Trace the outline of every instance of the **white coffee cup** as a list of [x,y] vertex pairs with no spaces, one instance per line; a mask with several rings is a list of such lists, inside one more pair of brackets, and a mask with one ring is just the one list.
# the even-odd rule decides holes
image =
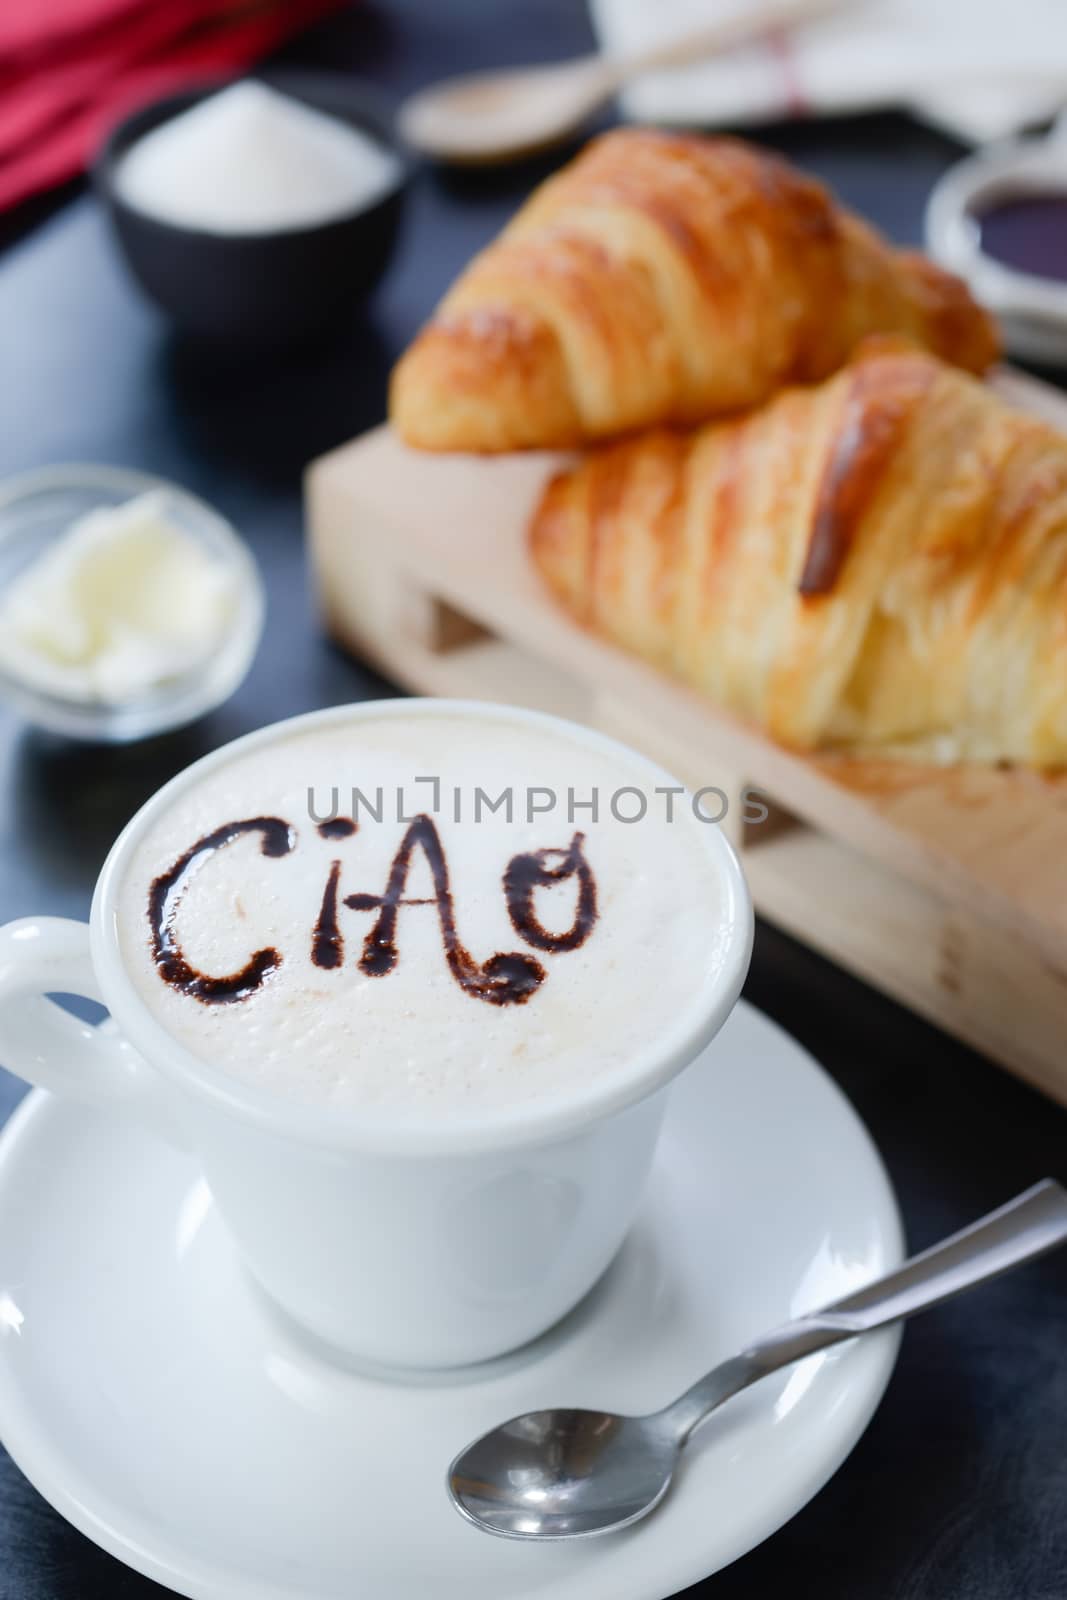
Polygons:
[[[332,709],[254,733],[202,759],[167,785],[136,814],[111,850],[97,885],[89,922],[29,917],[0,929],[0,1062],[32,1084],[137,1117],[153,1132],[196,1154],[222,1218],[255,1280],[294,1323],[350,1358],[394,1367],[437,1368],[476,1362],[510,1351],[544,1331],[576,1305],[609,1265],[630,1226],[653,1155],[671,1081],[697,1056],[726,1020],[741,990],[751,951],[752,910],[740,867],[724,834],[713,824],[699,830],[722,885],[723,956],[696,1005],[649,1050],[565,1094],[434,1125],[341,1117],[317,1104],[291,1102],[207,1064],[171,1037],[153,1017],[123,966],[116,922],[117,889],[140,839],[175,796],[236,755],[275,739],[280,729],[307,730],[333,721],[434,714],[505,715],[497,709],[459,702],[403,700]],[[530,712],[507,708],[507,719],[563,733],[617,755],[621,747],[599,734]],[[46,997],[57,992],[102,1001],[113,1019],[102,1028],[84,1024]],[[661,769],[628,751],[625,759],[655,787],[672,781]]]

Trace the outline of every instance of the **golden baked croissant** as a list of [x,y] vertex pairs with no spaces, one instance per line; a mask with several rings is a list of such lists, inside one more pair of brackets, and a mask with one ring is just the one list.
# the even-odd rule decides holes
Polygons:
[[873,340],[840,373],[817,388],[787,390],[759,411],[684,435],[658,430],[599,451],[551,481],[531,525],[532,557],[555,593],[581,622],[677,675],[786,744],[804,748],[831,745],[938,760],[1010,761],[1045,767],[1067,764],[1067,438],[1031,415],[1014,411],[982,384],[901,341]]
[[758,404],[785,382],[815,381],[840,368],[860,339],[873,332],[903,332],[955,364],[981,372],[998,352],[994,326],[961,282],[918,254],[894,251],[870,226],[838,206],[823,187],[772,155],[740,142],[626,128],[606,134],[537,190],[497,241],[472,262],[394,371],[390,417],[406,443],[427,449],[491,451],[575,445],[656,423],[690,424]]

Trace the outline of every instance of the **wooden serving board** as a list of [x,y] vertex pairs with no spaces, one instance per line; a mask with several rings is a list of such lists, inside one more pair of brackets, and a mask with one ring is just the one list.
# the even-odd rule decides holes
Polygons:
[[[566,457],[540,453],[491,458],[430,455],[409,450],[384,426],[312,464],[308,479],[310,553],[327,625],[336,639],[412,691],[517,703],[561,714],[611,732],[659,761],[693,788],[714,784],[731,799],[725,826],[740,849],[756,906],[770,920],[1067,1103],[1067,776],[796,755],[720,712],[697,694],[578,627],[551,600],[527,558],[524,530],[547,477]],[[1007,370],[992,381],[1013,403],[1040,412],[1067,429],[1067,395]],[[751,787],[769,801],[768,820],[746,824],[742,796]]]

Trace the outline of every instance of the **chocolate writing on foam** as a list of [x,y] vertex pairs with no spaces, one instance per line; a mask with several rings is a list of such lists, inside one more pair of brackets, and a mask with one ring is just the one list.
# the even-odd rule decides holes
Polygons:
[[[453,978],[468,995],[499,1005],[524,1003],[546,978],[545,968],[533,957],[520,952],[496,953],[480,965],[459,939],[447,859],[436,827],[429,815],[421,814],[411,822],[392,861],[385,887],[380,895],[357,893],[346,896],[345,905],[356,911],[378,910],[378,915],[363,944],[358,967],[369,976],[385,976],[395,968],[399,959],[397,936],[400,907],[413,904],[436,903],[446,962]],[[404,893],[416,850],[421,850],[429,867],[434,888],[433,901],[407,899]]]
[[[435,906],[448,971],[466,995],[496,1005],[524,1004],[548,976],[540,960],[522,951],[498,952],[479,963],[460,938],[447,855],[432,817],[423,813],[413,819],[396,850],[382,891],[340,894],[342,859],[333,858],[311,938],[311,961],[322,970],[335,970],[345,964],[345,939],[340,923],[340,907],[378,914],[364,938],[356,965],[367,976],[386,977],[400,961],[399,926],[403,907]],[[297,845],[296,829],[279,818],[257,818],[225,824],[197,841],[150,887],[148,909],[156,968],[167,984],[209,1005],[247,999],[281,965],[282,956],[274,947],[255,952],[238,972],[219,978],[197,971],[181,951],[175,927],[180,901],[194,874],[216,852],[248,832],[259,832],[263,855],[284,856]],[[551,847],[515,855],[503,870],[502,887],[511,923],[519,937],[536,949],[555,954],[576,950],[586,941],[598,917],[596,881],[584,853],[584,834],[576,832],[567,847]],[[572,877],[578,888],[572,925],[559,935],[546,928],[536,912],[537,889],[562,884]],[[428,897],[409,897],[405,891],[417,851],[429,867],[434,893]],[[347,838],[358,831],[351,819],[336,819],[318,826],[319,835],[328,840]]]
[[181,900],[194,876],[217,851],[249,832],[261,835],[261,854],[270,857],[283,857],[296,845],[296,831],[284,820],[273,817],[261,817],[227,823],[201,838],[178,858],[169,871],[156,879],[150,887],[148,908],[154,959],[161,977],[171,986],[206,1003],[228,1003],[248,998],[281,963],[281,955],[273,946],[254,952],[240,970],[225,976],[210,976],[199,971],[186,960],[176,933],[176,920]]
[[334,969],[344,964],[344,942],[338,920],[338,889],[342,864],[340,860],[333,860],[318,917],[312,934],[312,959],[315,965],[323,969]]
[[[597,916],[596,881],[583,852],[584,835],[579,832],[573,836],[570,846],[565,849],[552,848],[516,855],[509,863],[504,875],[504,888],[510,918],[517,933],[534,948],[557,953],[576,949],[584,942]],[[573,876],[577,878],[579,889],[574,921],[564,934],[551,933],[539,920],[535,906],[535,895],[538,888],[558,884]],[[548,865],[553,857],[556,865]]]

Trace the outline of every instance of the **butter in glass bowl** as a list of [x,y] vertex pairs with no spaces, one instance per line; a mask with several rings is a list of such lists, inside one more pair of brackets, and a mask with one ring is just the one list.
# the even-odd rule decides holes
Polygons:
[[226,520],[187,491],[142,474],[107,467],[71,466],[26,475],[0,486],[0,694],[27,720],[70,737],[111,742],[135,740],[193,721],[227,699],[247,674],[263,629],[263,586],[251,552]]

